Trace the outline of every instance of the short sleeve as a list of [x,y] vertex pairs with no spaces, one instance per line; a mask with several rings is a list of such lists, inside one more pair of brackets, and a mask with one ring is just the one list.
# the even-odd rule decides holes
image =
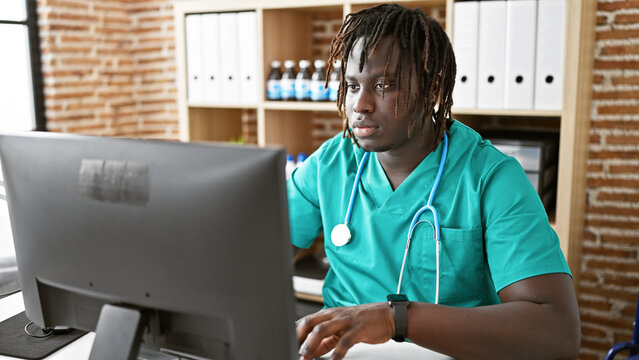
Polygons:
[[511,157],[506,157],[495,164],[488,172],[482,184],[482,218],[487,259],[496,292],[517,281],[534,276],[551,273],[570,273],[559,244],[558,237],[548,222],[548,218],[540,198],[517,161]]
[[289,215],[291,242],[296,246],[302,248],[308,248],[321,231],[322,227],[322,222],[318,195],[319,159],[324,147],[322,147],[315,152],[300,166],[295,169],[287,181],[287,188],[289,208]]

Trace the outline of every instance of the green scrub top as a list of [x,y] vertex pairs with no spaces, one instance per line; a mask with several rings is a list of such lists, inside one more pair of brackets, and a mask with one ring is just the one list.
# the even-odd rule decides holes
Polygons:
[[[517,160],[502,154],[473,130],[454,120],[449,129],[449,151],[441,181],[433,202],[439,214],[441,231],[440,274],[440,304],[468,307],[500,303],[497,292],[512,283],[533,276],[550,273],[570,273],[560,248],[557,235],[551,227],[541,201]],[[364,151],[339,134],[326,142],[293,172],[287,183],[288,189],[291,237],[293,245],[308,248],[319,233],[325,232],[324,244],[330,267],[324,282],[323,295],[325,307],[347,306],[365,303],[385,301],[387,295],[396,291],[410,223],[417,210],[426,205],[439,165],[443,144],[425,158],[394,192],[376,155],[372,152],[363,170],[349,225],[352,235],[351,241],[341,248],[331,244],[330,233],[335,225],[343,223],[357,170]],[[416,226],[406,261],[401,290],[412,301],[435,302],[436,263],[433,218],[429,210],[420,215],[421,222]]]

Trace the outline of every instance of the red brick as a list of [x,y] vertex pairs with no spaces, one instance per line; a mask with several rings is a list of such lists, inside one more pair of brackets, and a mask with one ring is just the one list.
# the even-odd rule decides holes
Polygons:
[[[591,268],[611,270],[616,271],[622,271],[626,272],[639,273],[639,262],[636,261],[632,262],[619,262],[599,260],[590,259],[586,261],[587,267]],[[636,291],[635,294],[636,297]]]
[[604,31],[600,31],[596,33],[596,40],[615,39],[623,39],[634,38],[639,37],[639,30],[634,29],[630,30],[622,30],[614,29],[616,30]]
[[583,254],[605,256],[607,256],[609,260],[613,257],[617,257],[623,259],[637,258],[637,251],[635,250],[618,249],[610,248],[606,248],[598,246],[588,246],[584,244],[583,249]]
[[637,310],[636,304],[632,304],[634,305],[630,305],[624,306],[622,310],[621,309],[621,314],[625,316],[630,316],[630,317],[634,316]]
[[607,105],[605,106],[599,106],[597,109],[597,113],[602,115],[607,114],[639,114],[639,105]]
[[630,179],[608,178],[587,178],[587,186],[592,187],[611,187],[626,188],[635,189],[639,187],[639,180]]
[[104,25],[113,24],[120,24],[129,25],[132,23],[131,19],[125,16],[116,17],[110,16],[105,16],[102,21],[106,24]]
[[593,75],[593,83],[598,84],[604,83],[603,82],[604,78],[603,75],[598,74],[594,74],[596,75]]
[[590,309],[601,310],[606,311],[611,309],[612,305],[607,301],[589,300],[579,299],[579,307],[582,309],[586,308]]
[[583,351],[587,348],[584,346],[581,347],[578,359],[581,360],[601,360],[603,357],[603,355],[598,354],[586,353]]
[[46,94],[45,97],[46,100],[67,99],[75,99],[89,97],[94,95],[95,94],[91,91],[92,92],[76,92],[64,93]]
[[97,2],[95,3],[94,4],[94,10],[98,12],[117,12],[125,14],[129,13],[128,12],[127,8],[123,5],[124,6],[120,6],[102,5]]
[[622,131],[635,130],[639,129],[639,121],[630,121],[608,120],[596,120],[591,122],[591,129],[614,129]]
[[622,76],[620,77],[613,77],[612,80],[613,85],[638,85],[639,83],[639,76]]
[[609,171],[613,174],[619,174],[623,173],[632,174],[639,174],[639,165],[610,165]]
[[635,54],[639,54],[639,45],[621,45],[617,46],[607,46],[602,49],[602,55],[622,55]]
[[587,167],[588,174],[589,173],[602,172],[603,168],[602,164],[589,164]]
[[597,10],[602,11],[612,11],[622,9],[635,8],[639,7],[639,0],[624,0],[620,1],[612,2],[607,2],[599,1],[597,5]]
[[586,348],[598,351],[606,352],[613,344],[612,342],[605,340],[595,340],[587,338],[582,338],[582,345],[581,343],[582,348]]
[[157,22],[172,23],[173,21],[173,16],[165,15],[167,16],[142,16],[138,18],[138,22],[140,23]]
[[589,158],[594,159],[639,159],[639,150],[625,150],[627,151],[619,150],[602,150],[600,151],[590,151]]
[[98,20],[98,16],[92,15],[90,15],[86,13],[59,13],[57,17],[57,18],[65,20],[76,20],[88,22],[94,22]]
[[47,117],[47,121],[56,122],[69,122],[73,121],[90,120],[94,118],[93,114],[91,113],[87,113],[89,114],[75,115],[58,115],[60,116],[48,115]]
[[616,14],[614,18],[615,23],[622,24],[639,23],[639,14]]
[[635,230],[639,230],[639,222],[635,221],[610,220],[604,219],[588,219],[586,222],[586,226],[599,227],[615,228],[622,229]]
[[67,128],[67,132],[74,133],[87,134],[91,134],[93,135],[97,134],[99,130],[105,130],[106,128],[105,124],[99,123],[100,124],[71,126]]
[[623,135],[610,135],[606,137],[606,142],[609,144],[636,145],[639,145],[639,136]]
[[87,103],[72,103],[67,105],[67,109],[68,111],[81,110],[87,110],[85,109],[96,110],[101,109],[105,107],[105,104],[101,102],[89,102]]
[[88,10],[88,4],[83,1],[74,2],[74,1],[50,0],[41,0],[37,3],[39,8],[49,7],[64,8],[70,8],[84,10]]
[[[613,91],[597,91],[593,92],[593,99],[605,99],[609,100],[616,99],[639,99],[639,90],[615,90]],[[637,46],[638,51],[639,50],[639,46]]]
[[603,25],[607,23],[608,22],[608,18],[605,16],[597,16],[597,25]]
[[91,58],[85,58],[76,57],[72,58],[62,59],[61,62],[64,65],[90,65],[92,66],[100,64],[102,60],[101,59]]
[[130,32],[128,28],[109,27],[103,26],[99,26],[95,28],[95,32],[97,33],[110,34],[118,33],[123,34],[127,34]]
[[89,26],[87,25],[75,25],[53,24],[45,24],[40,26],[40,29],[44,31],[48,30],[51,31],[60,31],[81,32],[88,32],[89,30]]
[[634,277],[616,274],[615,275],[611,274],[604,274],[604,284],[608,285],[612,285],[628,287],[633,287],[635,288],[639,286],[639,277]]
[[605,244],[611,244],[634,245],[639,245],[639,237],[637,236],[626,236],[606,235],[602,235],[602,243]]
[[610,328],[622,329],[628,326],[628,317],[615,317],[598,315],[586,313],[580,315],[582,322],[587,323],[595,323],[600,325],[604,325]]
[[587,213],[592,214],[616,215],[633,216],[639,216],[639,208],[618,207],[606,206],[587,206]]

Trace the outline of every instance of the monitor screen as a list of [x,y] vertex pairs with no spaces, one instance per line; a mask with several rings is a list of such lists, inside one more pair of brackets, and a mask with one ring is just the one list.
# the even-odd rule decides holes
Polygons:
[[[198,357],[220,359],[296,359],[297,345],[294,328],[295,314],[292,281],[292,251],[289,234],[283,150],[219,144],[180,143],[45,133],[0,134],[0,154],[27,317],[42,327],[61,325],[96,332],[92,353],[114,333],[129,334],[135,354],[141,337],[144,348],[165,349]],[[132,310],[141,317],[136,323],[135,316],[118,318],[128,310]]]

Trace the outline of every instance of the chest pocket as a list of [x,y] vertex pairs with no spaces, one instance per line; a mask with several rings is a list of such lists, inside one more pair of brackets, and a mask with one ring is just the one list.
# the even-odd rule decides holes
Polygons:
[[[474,304],[481,298],[483,293],[489,288],[487,281],[487,268],[481,228],[467,229],[445,228],[441,227],[440,273],[440,303],[445,304],[462,306]],[[436,252],[432,229],[427,231],[416,232],[414,239],[411,244],[411,251],[414,256],[411,263],[414,270],[420,273],[419,280],[430,295],[426,297],[434,301],[434,292],[436,273]]]

